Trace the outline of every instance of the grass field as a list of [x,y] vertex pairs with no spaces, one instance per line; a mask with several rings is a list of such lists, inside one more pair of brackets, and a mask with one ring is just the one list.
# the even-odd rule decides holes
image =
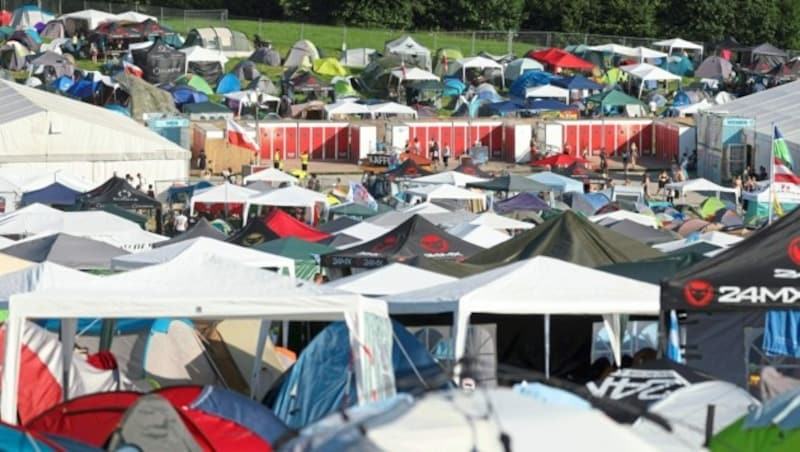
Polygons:
[[[339,57],[344,41],[348,48],[368,48],[383,49],[385,42],[405,34],[409,34],[432,51],[442,47],[458,49],[467,56],[472,54],[473,46],[476,52],[484,51],[494,54],[505,54],[508,50],[508,42],[504,37],[498,36],[498,40],[477,40],[473,41],[469,35],[460,36],[430,32],[405,33],[401,31],[355,28],[348,28],[333,26],[301,24],[288,22],[263,22],[235,19],[224,22],[193,19],[173,18],[165,17],[163,23],[184,34],[193,28],[216,26],[224,26],[245,33],[251,41],[257,33],[264,39],[272,41],[274,47],[284,56],[295,42],[301,39],[307,39],[317,45],[319,50],[327,56]],[[521,43],[512,43],[513,54],[521,55],[530,49],[532,45]]]

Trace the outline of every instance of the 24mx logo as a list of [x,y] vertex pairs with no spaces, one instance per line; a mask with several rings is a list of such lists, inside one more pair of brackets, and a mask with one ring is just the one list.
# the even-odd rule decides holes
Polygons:
[[750,303],[751,304],[793,304],[800,301],[800,292],[797,288],[788,286],[775,289],[761,286],[755,286],[743,288],[734,286],[721,286],[719,289],[719,295],[718,302],[728,304]]

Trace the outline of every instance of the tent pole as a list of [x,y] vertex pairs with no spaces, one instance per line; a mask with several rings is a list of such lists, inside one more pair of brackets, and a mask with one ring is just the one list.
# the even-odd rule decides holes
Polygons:
[[101,333],[100,338],[99,351],[106,351],[110,350],[111,344],[113,337],[115,326],[115,319],[103,319],[101,326]]
[[544,318],[544,336],[545,344],[545,375],[548,380],[550,377],[550,354],[551,350],[550,337],[550,315],[545,313]]

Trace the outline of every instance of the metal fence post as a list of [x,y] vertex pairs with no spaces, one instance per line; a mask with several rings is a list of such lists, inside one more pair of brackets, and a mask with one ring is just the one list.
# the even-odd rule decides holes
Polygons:
[[434,43],[433,47],[434,49],[438,49],[438,31],[434,31],[433,34],[433,41]]
[[59,16],[63,14],[62,9],[62,0],[58,0],[58,14]]
[[508,31],[507,42],[507,52],[509,55],[513,54],[513,30],[509,29]]
[[300,26],[300,40],[304,39],[304,23],[301,23]]
[[471,51],[471,55],[475,55],[476,49],[475,50],[476,42],[476,32],[473,31],[472,34]]
[[263,36],[263,21],[260,17],[259,19],[259,27],[258,25],[259,35],[262,36]]
[[164,7],[160,7],[160,22],[163,23],[164,21]]
[[546,47],[551,47],[551,32],[547,32],[546,37]]

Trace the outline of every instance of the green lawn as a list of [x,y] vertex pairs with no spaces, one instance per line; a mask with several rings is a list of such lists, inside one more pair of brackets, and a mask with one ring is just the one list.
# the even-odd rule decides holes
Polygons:
[[[259,34],[263,39],[272,41],[274,47],[284,56],[295,42],[301,39],[307,39],[313,42],[325,55],[339,57],[345,37],[345,28],[336,26],[313,25],[284,22],[261,22],[249,20],[230,20],[225,22],[165,17],[165,24],[184,34],[193,28],[216,26],[225,26],[244,33],[252,40],[255,34]],[[368,48],[383,49],[385,42],[403,35],[403,31],[355,28],[346,28],[346,43],[348,48]],[[417,32],[409,34],[432,50],[444,47],[457,49],[466,55],[472,54],[473,42],[470,35],[466,32],[462,37],[431,32]],[[486,51],[493,54],[505,54],[508,49],[507,38],[500,33],[497,40],[475,40],[474,45],[475,53]],[[512,47],[514,54],[521,55],[530,49],[530,44],[514,43]]]

